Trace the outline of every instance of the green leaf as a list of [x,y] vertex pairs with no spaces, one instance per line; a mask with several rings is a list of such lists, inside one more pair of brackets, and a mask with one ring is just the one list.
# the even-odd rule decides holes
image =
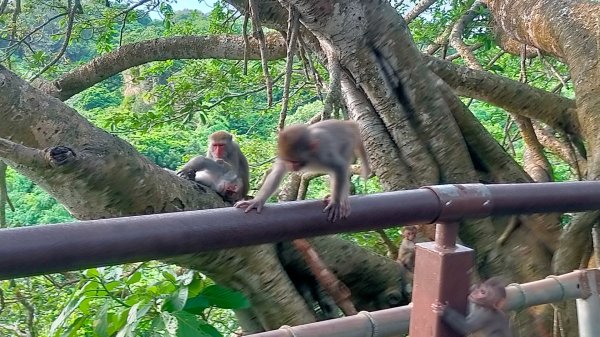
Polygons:
[[175,276],[169,272],[167,271],[163,271],[162,274],[165,278],[173,283],[176,283],[177,281]]
[[225,309],[241,309],[250,307],[249,302],[243,293],[218,285],[211,285],[202,291],[201,295],[205,297],[211,304],[217,307]]
[[126,279],[125,283],[129,285],[139,282],[141,279],[141,272],[137,271]]
[[108,327],[108,335],[110,336],[114,336],[114,334],[122,328],[126,323],[129,310],[129,308],[128,308],[116,314],[110,313],[107,315]]
[[204,310],[205,309],[211,306],[211,304],[207,298],[203,295],[200,295],[193,298],[188,299],[183,309],[185,311],[195,314],[201,314]]
[[115,289],[120,286],[121,286],[121,282],[119,281],[112,281],[105,284],[105,287],[107,291],[111,291]]
[[83,325],[86,322],[87,316],[81,316],[77,318],[76,318],[72,324],[61,334],[61,337],[72,337],[77,336],[78,331]]
[[85,297],[83,301],[80,303],[79,307],[78,307],[81,312],[87,315],[88,314],[90,314],[90,300],[92,300],[88,297]]
[[173,314],[176,318],[178,323],[177,337],[214,337],[209,333],[208,333],[200,328],[207,323],[200,319],[196,316],[185,312],[178,312]]
[[73,295],[70,300],[67,304],[63,309],[57,318],[53,321],[51,325],[49,334],[53,336],[58,336],[58,329],[64,325],[67,319],[75,310],[79,305],[85,298],[76,292]]
[[151,285],[145,290],[149,293],[153,295],[157,295],[159,294],[159,290],[158,286],[154,285]]
[[83,270],[83,275],[89,278],[98,277],[99,277],[99,273],[97,269],[95,268],[90,268],[92,269],[88,269],[84,271]]
[[139,304],[141,303],[137,303],[129,309],[127,317],[127,322],[123,328],[119,331],[116,337],[123,337],[136,336],[133,334],[139,322],[140,318],[144,316],[151,307],[150,303],[143,306],[138,310]]
[[93,327],[94,335],[98,337],[109,337],[110,335],[108,329],[109,326],[108,321],[108,312],[109,304],[107,301],[102,307],[98,313],[93,321]]
[[191,297],[195,297],[200,293],[203,288],[204,284],[204,280],[197,274],[196,274],[193,279],[188,286],[189,291],[188,296]]
[[223,337],[223,336],[214,326],[207,324],[201,324],[199,328],[204,332],[214,337]]
[[176,290],[165,302],[162,307],[162,310],[169,312],[181,311],[184,307],[186,303],[188,295],[188,288],[184,286]]

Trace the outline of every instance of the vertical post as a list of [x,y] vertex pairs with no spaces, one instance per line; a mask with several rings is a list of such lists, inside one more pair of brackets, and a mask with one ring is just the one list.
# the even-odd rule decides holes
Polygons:
[[579,337],[591,337],[598,336],[598,332],[600,331],[600,306],[599,287],[598,282],[600,282],[600,269],[595,270],[589,270],[582,274],[580,281],[582,290],[589,290],[589,295],[585,298],[580,298],[576,299],[576,303],[578,319]]
[[472,249],[456,244],[457,233],[459,225],[456,221],[452,223],[442,224],[436,224],[436,241],[416,244],[416,252],[412,299],[413,305],[409,327],[409,336],[414,337],[457,337],[461,336],[448,328],[432,310],[431,305],[437,302],[448,303],[451,307],[465,314],[467,306],[467,299],[474,254]]

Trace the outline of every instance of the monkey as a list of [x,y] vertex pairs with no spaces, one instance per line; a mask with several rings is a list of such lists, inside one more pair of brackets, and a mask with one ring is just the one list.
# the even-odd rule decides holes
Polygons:
[[469,295],[469,313],[466,318],[461,314],[446,305],[439,303],[434,303],[432,306],[433,311],[447,324],[455,331],[460,334],[465,335],[476,332],[480,332],[487,337],[514,337],[513,333],[511,329],[509,320],[506,314],[501,310],[506,298],[506,292],[505,287],[499,279],[494,277],[472,288]]
[[352,121],[330,120],[324,120],[311,125],[299,124],[288,126],[281,131],[278,136],[278,155],[262,186],[253,200],[237,202],[234,206],[240,208],[245,208],[246,213],[255,208],[260,213],[266,201],[275,191],[286,173],[290,171],[306,170],[316,172],[328,172],[331,181],[330,194],[324,201],[326,205],[322,212],[328,212],[327,219],[332,222],[338,219],[345,218],[350,214],[350,206],[348,202],[349,192],[349,166],[355,155],[361,159],[361,175],[364,179],[368,179],[370,172],[366,151],[362,143],[359,132],[358,124]]
[[246,158],[240,149],[239,145],[233,140],[233,136],[229,132],[223,131],[218,131],[211,134],[208,138],[209,144],[206,157],[215,160],[223,160],[232,166],[233,170],[238,176],[242,183],[241,188],[239,193],[242,197],[246,196],[249,190],[249,166]]
[[182,169],[175,173],[179,176],[207,186],[216,192],[226,201],[233,202],[240,200],[245,196],[242,191],[241,187],[243,183],[241,178],[234,169],[232,165],[220,159],[215,160],[202,156],[196,156],[187,162]]
[[408,270],[412,273],[414,272],[415,258],[415,248],[416,250],[415,241],[417,232],[417,228],[414,226],[405,226],[402,231],[403,239],[398,251],[398,257],[396,261],[402,265]]

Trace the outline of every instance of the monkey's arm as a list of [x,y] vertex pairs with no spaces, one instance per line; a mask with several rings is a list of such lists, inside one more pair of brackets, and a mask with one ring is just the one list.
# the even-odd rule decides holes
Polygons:
[[287,171],[284,163],[277,159],[273,166],[271,171],[266,178],[264,182],[254,199],[250,200],[241,201],[237,202],[234,206],[238,208],[246,208],[244,212],[248,212],[255,207],[259,214],[267,200],[276,190],[284,176]]
[[205,156],[196,156],[187,162],[182,168],[182,169],[177,172],[177,175],[191,180],[195,180],[196,171],[200,171],[206,169],[209,163]]
[[330,166],[332,173],[331,172],[332,177],[331,196],[326,207],[322,210],[328,213],[328,219],[333,222],[339,218],[346,218],[350,213],[350,207],[348,201],[349,188],[348,183],[348,171],[349,163],[345,163],[343,159],[334,158],[329,159],[331,160]]
[[241,191],[243,195],[242,197],[245,197],[248,192],[250,188],[249,181],[249,165],[247,160],[245,156],[240,152],[239,161],[239,174],[241,177],[242,183],[242,187]]
[[446,307],[442,317],[443,321],[459,334],[466,335],[486,328],[486,325],[491,321],[489,316],[494,314],[489,310],[476,305],[472,307],[472,312],[466,317],[450,307]]

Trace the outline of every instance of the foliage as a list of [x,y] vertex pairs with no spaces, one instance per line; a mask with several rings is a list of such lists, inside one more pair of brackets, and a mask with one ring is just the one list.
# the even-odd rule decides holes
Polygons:
[[119,106],[123,100],[123,96],[121,88],[122,84],[122,76],[114,76],[76,95],[69,100],[69,104],[78,110],[83,111],[98,109],[102,109]]
[[[207,320],[227,318],[230,323],[220,327],[225,331],[231,332],[236,325],[234,319],[222,309],[240,309],[249,307],[247,299],[240,293],[213,283],[196,272],[151,262],[142,264],[90,269],[77,274],[51,275],[46,278],[34,277],[22,282],[4,282],[1,288],[8,298],[12,296],[18,297],[20,292],[29,292],[40,286],[49,291],[39,295],[48,302],[36,304],[37,309],[47,308],[52,314],[46,317],[56,317],[51,324],[47,324],[40,335],[51,336],[80,336],[92,334],[99,337],[118,336],[220,336],[224,335],[209,324]],[[18,316],[12,316],[3,318],[5,325],[19,325]]]
[[17,173],[10,167],[7,171],[7,187],[11,201],[15,206],[15,212],[7,210],[7,223],[9,227],[25,226],[43,223],[60,223],[74,220],[66,209],[47,193],[28,179]]

